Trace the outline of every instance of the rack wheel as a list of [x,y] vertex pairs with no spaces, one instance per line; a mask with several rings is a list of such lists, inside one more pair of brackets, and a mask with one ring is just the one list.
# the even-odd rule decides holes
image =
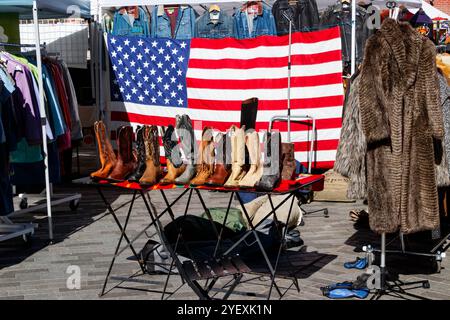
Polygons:
[[31,234],[25,234],[22,236],[24,241],[25,246],[29,248],[30,246],[31,248],[32,242],[33,239]]
[[328,209],[324,209],[324,216],[325,218],[329,218],[329,214]]
[[434,272],[439,273],[441,272],[441,261],[439,260],[434,260],[433,263],[432,267]]
[[28,202],[26,198],[22,198],[19,204],[20,209],[24,209],[28,208]]
[[430,284],[429,281],[424,281],[422,286],[423,286],[424,289],[429,289],[430,288]]
[[76,211],[78,209],[79,205],[79,199],[74,200],[70,201],[69,206],[72,211]]

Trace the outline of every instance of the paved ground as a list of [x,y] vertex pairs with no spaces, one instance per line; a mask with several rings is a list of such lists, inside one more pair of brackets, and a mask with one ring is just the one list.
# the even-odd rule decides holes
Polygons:
[[[51,246],[47,242],[47,220],[44,212],[15,219],[15,221],[33,221],[40,225],[30,248],[26,247],[21,240],[13,240],[0,244],[0,299],[97,299],[113,252],[120,234],[111,215],[107,214],[104,206],[95,190],[70,186],[57,188],[56,192],[82,192],[83,197],[77,212],[72,212],[65,206],[54,208],[55,243]],[[320,287],[336,282],[355,279],[362,272],[355,270],[348,270],[343,267],[344,262],[353,260],[357,256],[364,256],[360,249],[364,244],[379,244],[379,238],[366,228],[357,229],[348,218],[348,210],[366,207],[361,203],[324,203],[315,202],[304,206],[307,211],[325,207],[329,209],[330,218],[325,218],[320,214],[306,216],[304,226],[299,227],[305,247],[292,249],[290,253],[290,265],[283,264],[282,269],[299,270],[298,275],[301,291],[298,292],[292,287],[283,299],[326,299],[321,294]],[[450,299],[450,259],[444,259],[441,273],[433,273],[430,262],[425,259],[391,259],[387,262],[401,273],[400,278],[405,281],[430,280],[431,288],[427,290],[421,288],[410,291],[414,294],[432,299]],[[137,278],[134,282],[121,284],[135,289],[114,288],[100,299],[160,299],[160,293],[165,277],[161,275],[148,275]],[[268,277],[256,278],[252,275],[245,275],[246,282],[240,285],[230,299],[260,299],[266,295],[270,284]],[[117,276],[128,276],[139,270],[137,263],[130,258],[131,252],[127,249],[117,259],[113,274]],[[133,236],[149,222],[142,200],[138,199],[129,224],[129,235]],[[79,266],[81,273],[81,289],[68,289],[67,284],[70,274],[66,272],[70,266]],[[115,191],[107,191],[107,197],[116,209],[129,201],[132,196]],[[227,199],[223,194],[203,192],[206,202],[218,206],[226,206]],[[195,297],[188,286],[183,286],[170,299],[194,299]],[[158,209],[164,208],[159,193],[152,193],[152,200]],[[168,289],[173,291],[180,285],[179,277],[173,276]],[[191,213],[198,214],[202,212],[199,201],[195,199]],[[285,280],[279,280],[280,287],[287,288],[292,282]],[[142,240],[138,241],[136,246],[139,250],[146,241],[145,235]],[[175,198],[180,191],[175,190],[168,193],[171,199]],[[123,206],[118,217],[123,221],[126,214]],[[179,206],[175,208],[176,214],[182,214],[183,207]],[[411,249],[417,245],[417,241],[411,240]],[[118,280],[112,280],[108,288],[118,283]],[[395,299],[386,295],[383,299]],[[276,292],[272,298],[279,298]]]

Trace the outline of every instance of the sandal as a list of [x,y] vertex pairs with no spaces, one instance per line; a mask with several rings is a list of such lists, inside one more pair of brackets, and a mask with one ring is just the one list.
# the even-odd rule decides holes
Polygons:
[[355,261],[349,262],[344,263],[344,267],[347,269],[351,269],[355,268],[361,270],[366,268],[368,263],[367,260],[367,258],[361,258],[357,257]]

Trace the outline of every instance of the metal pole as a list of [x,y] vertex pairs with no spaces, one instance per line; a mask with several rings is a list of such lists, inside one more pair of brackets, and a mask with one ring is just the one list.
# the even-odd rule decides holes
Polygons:
[[380,283],[381,289],[383,292],[386,288],[385,283],[385,279],[386,273],[385,275],[386,267],[386,235],[387,234],[383,233],[381,235],[381,248],[380,267]]
[[291,56],[292,36],[292,20],[289,19],[289,43],[288,64],[288,97],[287,101],[288,109],[288,141],[290,144],[291,140],[291,107],[290,103],[291,87]]
[[351,75],[355,74],[356,68],[356,1],[352,0],[352,20],[351,41]]
[[45,108],[44,93],[42,74],[42,63],[41,56],[40,39],[38,15],[37,0],[33,0],[33,17],[35,29],[35,45],[38,74],[39,102],[42,132],[43,146],[44,159],[45,175],[46,195],[49,236],[50,241],[54,240],[53,239],[53,226],[52,222],[51,199],[51,189],[49,176],[48,157],[48,149],[47,140],[46,123],[47,121]]

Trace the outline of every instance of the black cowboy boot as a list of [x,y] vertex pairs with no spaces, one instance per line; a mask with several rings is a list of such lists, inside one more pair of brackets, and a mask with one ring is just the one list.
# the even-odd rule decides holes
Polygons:
[[188,184],[196,174],[197,170],[196,169],[195,158],[196,142],[193,128],[191,120],[188,115],[184,115],[180,116],[177,115],[176,120],[176,129],[181,142],[181,146],[186,157],[186,168],[184,172],[180,176],[175,179],[175,184],[184,185]]
[[142,176],[145,171],[146,167],[146,160],[145,147],[144,143],[143,134],[145,126],[138,126],[136,132],[136,147],[138,155],[138,161],[137,168],[133,174],[129,177],[128,181],[138,182],[139,180]]

